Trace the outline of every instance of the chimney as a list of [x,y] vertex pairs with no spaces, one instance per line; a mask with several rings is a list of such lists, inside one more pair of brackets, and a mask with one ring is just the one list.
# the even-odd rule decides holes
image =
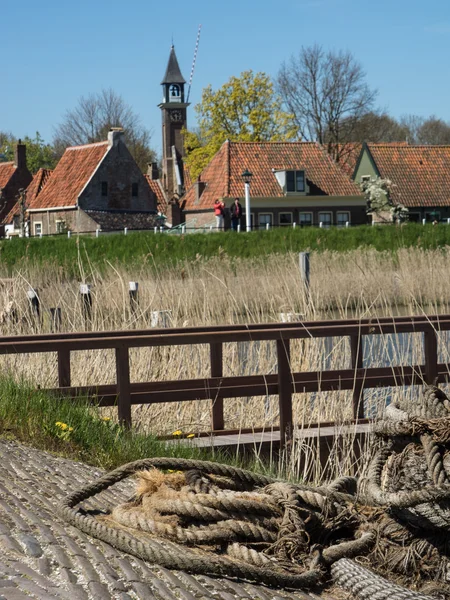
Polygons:
[[116,146],[119,142],[120,141],[124,142],[124,132],[123,128],[119,127],[111,127],[108,133],[108,139],[109,147]]
[[150,178],[152,180],[158,180],[159,178],[159,171],[157,162],[150,162],[152,163],[148,163],[148,167],[147,174]]
[[206,182],[201,181],[200,176],[199,176],[198,180],[194,183],[196,199],[195,202],[199,204],[200,198],[206,186]]
[[15,150],[15,164],[18,169],[26,169],[26,145],[22,143],[21,139],[19,139]]

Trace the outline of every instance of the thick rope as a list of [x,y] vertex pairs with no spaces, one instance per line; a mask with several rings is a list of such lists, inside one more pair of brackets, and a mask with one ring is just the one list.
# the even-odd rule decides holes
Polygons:
[[[438,388],[426,388],[422,404],[390,406],[376,430],[381,445],[370,465],[367,477],[358,481],[347,476],[322,487],[289,484],[243,470],[212,462],[162,458],[146,459],[122,466],[72,494],[58,506],[59,514],[84,532],[106,542],[123,551],[168,568],[179,569],[193,573],[233,577],[280,587],[303,589],[327,585],[331,573],[338,584],[350,590],[360,600],[396,600],[413,598],[428,600],[428,595],[400,588],[348,559],[363,557],[376,568],[410,576],[418,570],[426,578],[428,573],[445,573],[450,566],[446,558],[439,555],[439,548],[447,550],[447,533],[450,529],[450,485],[449,481],[450,453],[445,454],[445,444],[450,444],[450,402]],[[109,516],[100,516],[75,506],[133,474],[140,474],[141,484],[133,501],[115,507]],[[431,560],[433,567],[421,567]],[[450,585],[446,590],[450,599]]]

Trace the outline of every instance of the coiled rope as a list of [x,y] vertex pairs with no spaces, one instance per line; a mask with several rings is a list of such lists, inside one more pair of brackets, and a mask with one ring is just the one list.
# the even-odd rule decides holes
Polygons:
[[[289,484],[244,470],[212,462],[162,458],[145,459],[124,465],[72,494],[58,505],[58,513],[72,525],[120,550],[165,567],[199,574],[232,577],[284,588],[308,589],[329,585],[331,575],[337,584],[348,589],[359,599],[430,599],[423,585],[434,585],[443,597],[450,598],[450,587],[438,577],[450,569],[446,556],[450,514],[449,461],[445,450],[450,450],[450,403],[439,389],[427,388],[420,406],[392,406],[387,408],[385,419],[376,426],[380,446],[364,479],[342,478],[322,487]],[[134,474],[140,480],[136,496],[128,502],[118,506],[108,516],[99,516],[76,505]],[[406,590],[363,567],[352,559],[364,559],[365,564],[406,584],[414,575],[421,592]]]

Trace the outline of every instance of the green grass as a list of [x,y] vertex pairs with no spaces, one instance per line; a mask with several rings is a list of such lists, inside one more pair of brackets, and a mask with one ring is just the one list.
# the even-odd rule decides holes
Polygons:
[[127,430],[110,420],[103,420],[93,408],[84,400],[73,401],[63,398],[58,398],[24,383],[15,383],[12,378],[1,376],[0,381],[0,436],[16,440],[40,449],[106,469],[111,469],[125,463],[140,459],[160,456],[220,461],[237,466],[246,466],[260,471],[263,466],[254,462],[245,464],[234,456],[197,448],[186,443],[164,442],[150,435],[144,435]]
[[201,257],[206,259],[222,253],[234,257],[261,259],[270,254],[314,250],[348,251],[363,247],[370,247],[382,251],[395,251],[400,248],[415,246],[424,249],[434,249],[450,246],[450,226],[443,224],[437,226],[414,224],[399,226],[363,226],[346,229],[290,228],[239,234],[228,232],[209,234],[202,233],[185,235],[161,234],[146,232],[123,235],[105,235],[98,238],[85,236],[68,239],[64,236],[56,237],[5,240],[0,243],[0,263],[4,268],[4,274],[9,275],[30,266],[30,262],[36,267],[42,266],[60,271],[61,278],[68,279],[80,276],[80,266],[87,273],[93,268],[101,272],[107,271],[109,266],[148,267],[156,270]]

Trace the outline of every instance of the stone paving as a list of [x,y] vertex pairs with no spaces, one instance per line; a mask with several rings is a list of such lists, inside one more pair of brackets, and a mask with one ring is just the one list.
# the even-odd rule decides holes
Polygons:
[[[120,552],[105,543],[91,538],[55,516],[55,505],[60,498],[98,477],[103,472],[84,464],[56,457],[12,441],[0,440],[0,600],[53,599],[94,600],[202,600],[206,599],[229,600],[311,600],[320,598],[314,594],[292,593],[226,579],[192,575],[182,572],[169,570],[146,563],[132,556]],[[133,484],[127,480],[103,492],[83,505],[87,508],[100,507],[108,509],[132,496]]]

